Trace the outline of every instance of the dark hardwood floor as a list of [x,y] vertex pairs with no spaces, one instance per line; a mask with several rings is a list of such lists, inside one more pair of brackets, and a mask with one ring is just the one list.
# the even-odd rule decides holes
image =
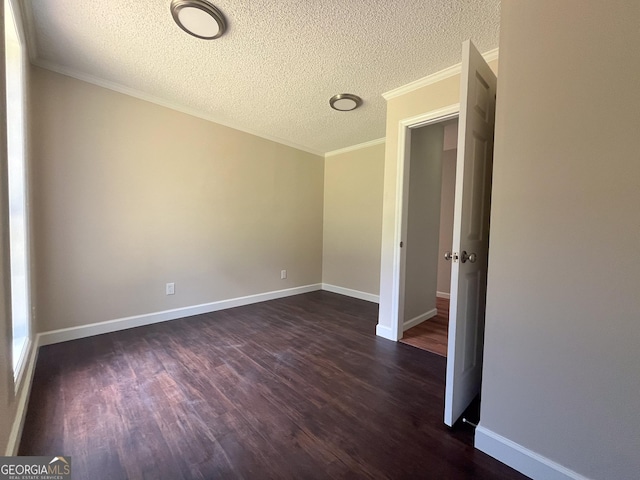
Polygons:
[[400,342],[446,357],[447,356],[448,340],[449,306],[449,299],[436,298],[437,315],[430,319],[405,331],[403,337]]
[[326,292],[313,293],[42,347],[39,356],[19,454],[24,455],[72,455],[73,479],[165,479],[270,478],[305,479],[346,478],[519,479],[527,478],[473,448],[473,433],[466,424],[450,430],[442,423],[445,358],[374,336],[378,305]]

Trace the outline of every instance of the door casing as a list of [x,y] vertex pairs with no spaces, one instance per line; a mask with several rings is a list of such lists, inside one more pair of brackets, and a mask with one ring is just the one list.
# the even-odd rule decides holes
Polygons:
[[397,164],[396,209],[394,233],[393,264],[391,322],[391,328],[395,335],[397,340],[403,336],[405,269],[406,263],[406,248],[400,247],[401,243],[406,242],[407,232],[408,207],[411,143],[411,130],[457,118],[460,110],[460,104],[456,103],[442,108],[400,120],[398,135],[398,156],[400,160]]

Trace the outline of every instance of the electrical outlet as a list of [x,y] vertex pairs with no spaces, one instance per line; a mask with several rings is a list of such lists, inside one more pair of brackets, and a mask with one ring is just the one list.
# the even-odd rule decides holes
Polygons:
[[175,293],[175,283],[171,282],[173,283],[167,283],[166,286],[166,295],[174,295]]
[[287,270],[281,270],[281,279],[286,279],[287,277]]

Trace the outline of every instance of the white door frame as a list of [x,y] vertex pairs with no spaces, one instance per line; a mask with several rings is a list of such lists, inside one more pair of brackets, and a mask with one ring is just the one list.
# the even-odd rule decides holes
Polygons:
[[417,128],[428,125],[438,123],[458,117],[460,110],[460,104],[456,103],[445,107],[414,116],[405,118],[399,121],[398,144],[398,157],[396,177],[396,210],[394,232],[391,321],[391,332],[395,333],[397,341],[403,336],[404,299],[404,277],[406,257],[406,248],[400,247],[401,242],[406,242],[407,225],[410,166],[410,154],[411,130]]

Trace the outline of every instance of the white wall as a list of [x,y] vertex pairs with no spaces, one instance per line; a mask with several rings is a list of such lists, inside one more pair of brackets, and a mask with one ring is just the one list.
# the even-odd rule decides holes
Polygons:
[[640,43],[640,1],[587,2],[540,0],[533,2],[503,0],[502,9],[490,251],[481,416],[481,441],[497,440],[498,452],[518,459],[521,452],[511,448],[510,441],[571,471],[555,477],[537,461],[529,474],[537,478],[560,478],[627,479],[638,478],[640,467],[640,101],[638,47]]
[[444,127],[441,123],[412,130],[411,134],[408,190],[409,188],[408,203],[406,253],[404,309],[404,323],[422,316],[434,309],[436,305],[436,297],[439,230]]

